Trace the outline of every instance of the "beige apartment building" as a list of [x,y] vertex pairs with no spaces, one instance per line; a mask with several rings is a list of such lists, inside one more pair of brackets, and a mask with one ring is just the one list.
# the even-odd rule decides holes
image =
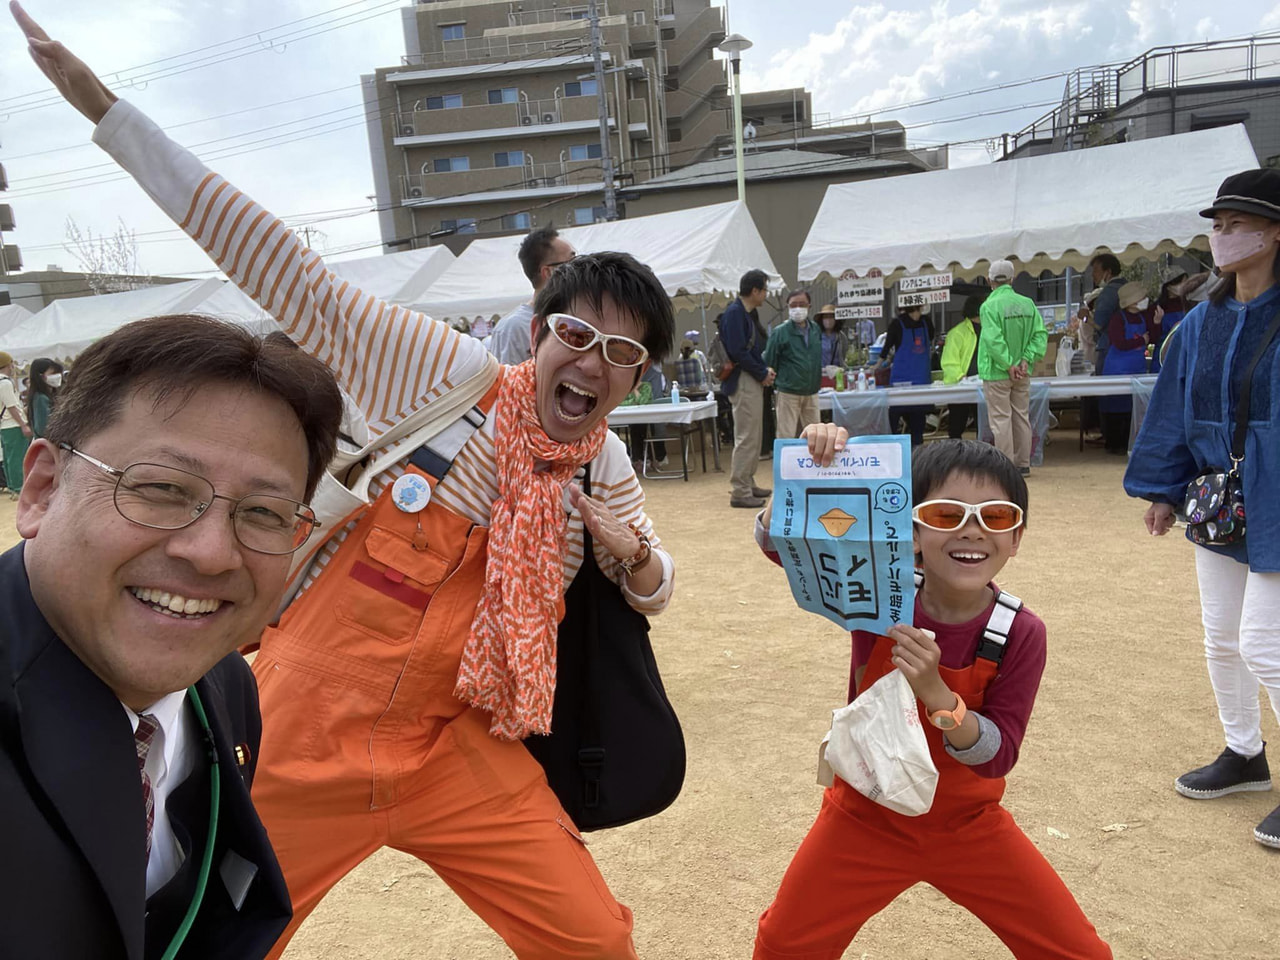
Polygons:
[[[603,186],[598,91],[593,72],[590,25],[586,0],[420,0],[402,10],[406,50],[401,66],[382,68],[363,78],[381,233],[387,253],[439,241],[458,247],[477,235],[589,223],[603,218]],[[714,51],[725,35],[723,11],[706,0],[599,0],[610,148],[618,187],[637,185],[676,168],[715,156],[729,137],[731,119],[725,108],[727,70]]]

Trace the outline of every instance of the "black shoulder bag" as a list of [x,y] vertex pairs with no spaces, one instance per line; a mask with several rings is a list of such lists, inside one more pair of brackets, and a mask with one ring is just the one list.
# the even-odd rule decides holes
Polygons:
[[[523,743],[543,767],[550,785],[579,830],[587,831],[614,827],[656,815],[666,809],[679,796],[685,773],[685,746],[678,718],[666,696],[649,639],[649,621],[629,605],[620,588],[601,571],[595,559],[592,538],[584,526],[584,561],[565,598],[566,612],[558,632],[557,671],[551,734],[528,737]],[[589,466],[583,489],[590,495]]]
[[1277,312],[1245,372],[1237,404],[1230,470],[1214,468],[1197,477],[1188,485],[1183,508],[1187,521],[1187,536],[1194,544],[1211,546],[1226,546],[1244,542],[1246,534],[1246,514],[1242,481],[1238,468],[1245,458],[1245,444],[1250,411],[1252,381],[1255,371],[1280,329],[1280,312]]

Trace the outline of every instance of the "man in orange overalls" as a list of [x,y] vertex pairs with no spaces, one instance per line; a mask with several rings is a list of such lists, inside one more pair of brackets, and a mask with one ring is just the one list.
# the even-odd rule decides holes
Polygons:
[[[675,567],[658,544],[624,446],[604,418],[631,391],[650,360],[670,354],[675,330],[670,300],[650,270],[624,254],[597,254],[559,266],[535,301],[533,360],[502,369],[487,397],[430,442],[373,451],[374,462],[386,465],[370,485],[373,504],[350,515],[315,557],[288,612],[264,636],[257,662],[264,730],[253,797],[279,857],[294,905],[294,921],[271,956],[279,956],[292,933],[332,886],[373,851],[388,845],[422,858],[525,960],[634,957],[631,913],[613,898],[579,835],[519,739],[549,729],[554,692],[556,627],[564,611],[564,593],[583,562],[584,525],[593,537],[595,561],[639,613],[657,614],[670,600]],[[305,351],[322,359],[363,412],[375,441],[496,365],[481,343],[421,314],[378,301],[341,281],[285,227],[109,91],[84,64],[22,16],[37,62],[71,104],[98,126],[93,137]],[[589,463],[594,499],[572,482]]]
[[[1022,960],[1110,960],[1112,954],[1053,869],[1001,805],[1005,775],[1016,761],[1045,662],[1045,625],[992,580],[1017,551],[1025,527],[1028,493],[1017,466],[995,448],[975,441],[952,440],[929,445],[913,457],[914,547],[922,571],[912,625],[894,627],[887,638],[855,632],[850,698],[896,668],[903,672],[915,693],[938,778],[932,809],[920,817],[908,817],[870,800],[838,778],[826,792],[818,818],[789,866],[774,901],[760,918],[754,954],[755,960],[839,960],[863,924],[913,884],[927,882],[976,915]],[[828,423],[805,430],[816,459],[828,464],[848,435]],[[768,510],[757,525],[757,540],[776,563],[767,535]]]

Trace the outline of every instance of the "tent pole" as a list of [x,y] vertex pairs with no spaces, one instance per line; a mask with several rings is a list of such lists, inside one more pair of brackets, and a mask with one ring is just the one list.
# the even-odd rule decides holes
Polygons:
[[1073,303],[1073,294],[1072,290],[1075,272],[1071,266],[1067,266],[1065,274],[1066,284],[1065,304],[1066,312],[1066,320],[1068,323],[1074,314]]
[[710,344],[710,339],[707,325],[706,302],[706,295],[699,294],[699,304],[701,312],[701,323],[703,344]]

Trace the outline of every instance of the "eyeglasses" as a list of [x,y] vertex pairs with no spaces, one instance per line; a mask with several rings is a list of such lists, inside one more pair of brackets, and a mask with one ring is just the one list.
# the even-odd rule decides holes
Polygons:
[[944,499],[923,502],[914,507],[912,515],[915,521],[931,529],[949,532],[959,530],[966,525],[970,516],[976,516],[981,528],[989,533],[1005,533],[1018,529],[1024,522],[1024,511],[1019,505],[1006,501],[989,501],[977,504]]
[[602,342],[605,359],[614,366],[625,368],[634,368],[644,363],[648,357],[648,349],[641,344],[623,336],[604,334],[585,321],[567,314],[552,314],[547,318],[550,328],[557,339],[567,347],[578,352],[588,351],[598,342]]
[[113,500],[118,513],[128,521],[148,528],[171,530],[182,529],[196,522],[218,498],[230,503],[233,530],[239,543],[253,551],[270,555],[289,555],[301,547],[321,524],[309,506],[288,498],[258,494],[237,498],[218,495],[209,481],[191,472],[159,464],[138,462],[119,470],[62,442],[60,449],[79,457],[116,479]]

